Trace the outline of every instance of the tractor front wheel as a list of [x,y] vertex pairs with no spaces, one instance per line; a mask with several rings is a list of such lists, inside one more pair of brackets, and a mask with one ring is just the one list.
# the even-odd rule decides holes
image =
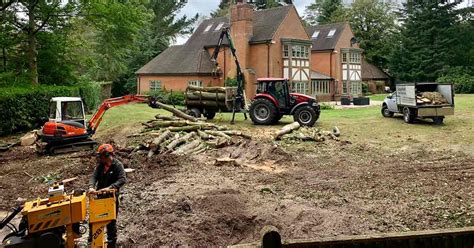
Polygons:
[[276,107],[272,102],[267,99],[263,98],[257,98],[252,102],[250,107],[249,110],[249,114],[251,119],[254,124],[261,125],[268,125],[272,124],[278,115],[278,112]]
[[319,117],[314,109],[309,106],[302,106],[297,109],[294,113],[294,121],[295,121],[299,122],[301,126],[313,126]]

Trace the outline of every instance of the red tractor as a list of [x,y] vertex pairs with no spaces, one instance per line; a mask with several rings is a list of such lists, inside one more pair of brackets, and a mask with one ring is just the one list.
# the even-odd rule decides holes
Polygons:
[[307,95],[296,93],[290,93],[288,82],[285,78],[259,78],[257,81],[257,93],[252,102],[249,108],[249,114],[254,124],[269,125],[277,122],[285,115],[293,115],[295,121],[299,122],[302,126],[313,126],[319,117],[320,113],[320,108],[319,104],[315,98]]

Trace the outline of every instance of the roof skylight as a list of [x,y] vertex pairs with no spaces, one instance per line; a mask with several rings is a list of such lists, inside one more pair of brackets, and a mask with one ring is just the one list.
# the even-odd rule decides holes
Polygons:
[[318,30],[314,32],[312,36],[313,39],[317,39],[319,35],[320,31]]
[[222,28],[224,24],[224,22],[220,22],[222,23],[219,23],[215,29],[215,31],[220,31]]
[[211,24],[213,23],[209,24],[203,32],[208,32],[211,28],[213,24]]
[[336,29],[331,29],[328,34],[327,37],[328,38],[332,38],[334,35],[336,31]]

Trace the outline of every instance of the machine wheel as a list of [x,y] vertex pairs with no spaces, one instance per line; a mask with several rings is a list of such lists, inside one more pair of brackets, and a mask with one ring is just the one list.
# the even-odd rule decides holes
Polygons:
[[203,115],[209,120],[211,120],[215,117],[216,113],[217,112],[211,111],[205,111]]
[[413,114],[411,109],[407,107],[404,107],[403,110],[403,118],[406,123],[411,123],[413,122],[415,118]]
[[270,101],[268,99],[262,98],[258,98],[253,101],[249,109],[249,114],[254,124],[263,125],[267,125],[272,124],[274,120],[275,120],[279,113],[278,112],[275,105]]
[[445,116],[440,116],[436,117],[433,117],[433,121],[435,125],[441,125],[443,123],[444,117]]
[[394,116],[394,112],[391,112],[386,105],[383,105],[381,111],[382,115],[385,117],[392,117]]
[[309,106],[303,106],[296,109],[296,110],[293,116],[294,116],[294,121],[295,121],[299,122],[301,126],[313,126],[317,120],[318,116],[315,110]]
[[201,112],[200,110],[196,108],[193,108],[187,111],[189,115],[190,115],[196,118],[200,118],[201,116]]

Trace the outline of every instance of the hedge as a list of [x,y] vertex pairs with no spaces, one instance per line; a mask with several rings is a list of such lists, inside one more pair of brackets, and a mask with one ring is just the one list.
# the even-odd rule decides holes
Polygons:
[[0,135],[5,135],[20,131],[22,131],[40,127],[44,122],[48,120],[49,108],[49,102],[52,97],[69,96],[82,97],[86,106],[90,110],[95,109],[100,103],[99,97],[100,95],[100,85],[93,83],[89,83],[73,86],[51,86],[19,87],[12,87],[0,88],[0,115],[2,119],[0,122]]
[[469,68],[459,67],[454,67],[456,68],[451,68],[447,74],[437,79],[437,82],[446,83],[446,82],[455,84],[454,85],[455,93],[461,93],[470,94],[474,93],[474,67]]

